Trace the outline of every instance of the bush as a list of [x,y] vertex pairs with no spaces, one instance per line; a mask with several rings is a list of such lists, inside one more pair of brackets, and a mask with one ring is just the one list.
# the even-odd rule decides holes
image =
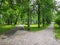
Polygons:
[[55,23],[59,25],[60,28],[60,15],[58,16],[57,17],[55,21]]

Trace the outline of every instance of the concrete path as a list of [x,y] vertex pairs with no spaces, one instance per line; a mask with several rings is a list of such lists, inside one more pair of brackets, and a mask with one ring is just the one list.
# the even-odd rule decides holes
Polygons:
[[[54,37],[54,33],[53,22],[49,27],[44,30],[36,32],[29,32],[21,30],[22,31],[19,30],[13,35],[9,37],[5,36],[6,38],[7,39],[2,39],[0,36],[0,45],[60,45],[60,43],[57,41],[56,40]],[[2,37],[3,37],[3,36],[2,35]]]

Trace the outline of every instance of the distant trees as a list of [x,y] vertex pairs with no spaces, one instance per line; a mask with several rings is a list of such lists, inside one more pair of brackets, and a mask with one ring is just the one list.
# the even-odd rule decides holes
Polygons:
[[50,0],[48,0],[43,1],[46,2],[42,4],[44,4],[43,11],[44,16],[43,14],[44,19],[43,20],[47,22],[44,22],[50,24],[52,19],[53,11],[54,4],[53,6],[54,3],[53,0],[48,1]]
[[[53,10],[54,4],[53,6],[54,2],[53,1],[55,0],[33,0],[33,3],[32,0],[0,0],[0,18],[2,14],[2,19],[0,19],[0,22],[2,22],[4,24],[12,25],[13,23],[13,25],[20,24],[27,24],[28,26],[28,30],[30,30],[30,24],[38,24],[38,28],[40,28],[40,26],[42,23],[44,27],[45,24],[50,24],[52,20]],[[3,21],[1,21],[1,20],[2,20]],[[0,23],[0,24],[1,24],[1,23]]]
[[[42,21],[44,27],[45,24],[50,24],[52,20],[52,18],[54,7],[54,0],[37,0],[38,10],[38,26],[39,28]],[[42,19],[41,20],[41,18],[42,18]]]

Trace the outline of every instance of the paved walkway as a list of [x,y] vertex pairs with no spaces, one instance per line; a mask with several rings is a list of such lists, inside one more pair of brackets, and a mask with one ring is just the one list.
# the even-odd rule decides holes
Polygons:
[[[29,32],[21,30],[22,31],[19,30],[13,35],[9,37],[4,36],[7,38],[5,39],[0,37],[0,45],[60,45],[59,42],[58,43],[54,37],[54,30],[53,25],[52,23],[49,27],[44,30],[36,32]],[[2,37],[3,37],[3,36],[2,35]]]

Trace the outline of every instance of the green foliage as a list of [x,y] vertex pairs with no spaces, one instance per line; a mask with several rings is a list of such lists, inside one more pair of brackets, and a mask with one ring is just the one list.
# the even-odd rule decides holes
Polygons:
[[57,11],[57,15],[60,15],[60,11]]
[[55,37],[60,39],[60,28],[58,24],[54,24],[55,32]]
[[57,15],[56,21],[55,19],[56,24],[58,24],[60,28],[60,14],[58,17]]
[[[46,25],[44,24],[50,24],[52,20],[51,21],[53,13],[53,9],[54,5],[52,4],[54,4],[53,0],[37,0],[34,2],[33,3],[31,6],[31,0],[0,0],[0,13],[2,16],[2,18],[0,20],[0,24],[6,24],[10,25],[19,24],[28,24],[30,27],[30,24],[38,24],[40,27],[40,24]],[[35,7],[36,7],[36,8],[35,9]],[[35,11],[35,12],[34,13],[34,11]]]

